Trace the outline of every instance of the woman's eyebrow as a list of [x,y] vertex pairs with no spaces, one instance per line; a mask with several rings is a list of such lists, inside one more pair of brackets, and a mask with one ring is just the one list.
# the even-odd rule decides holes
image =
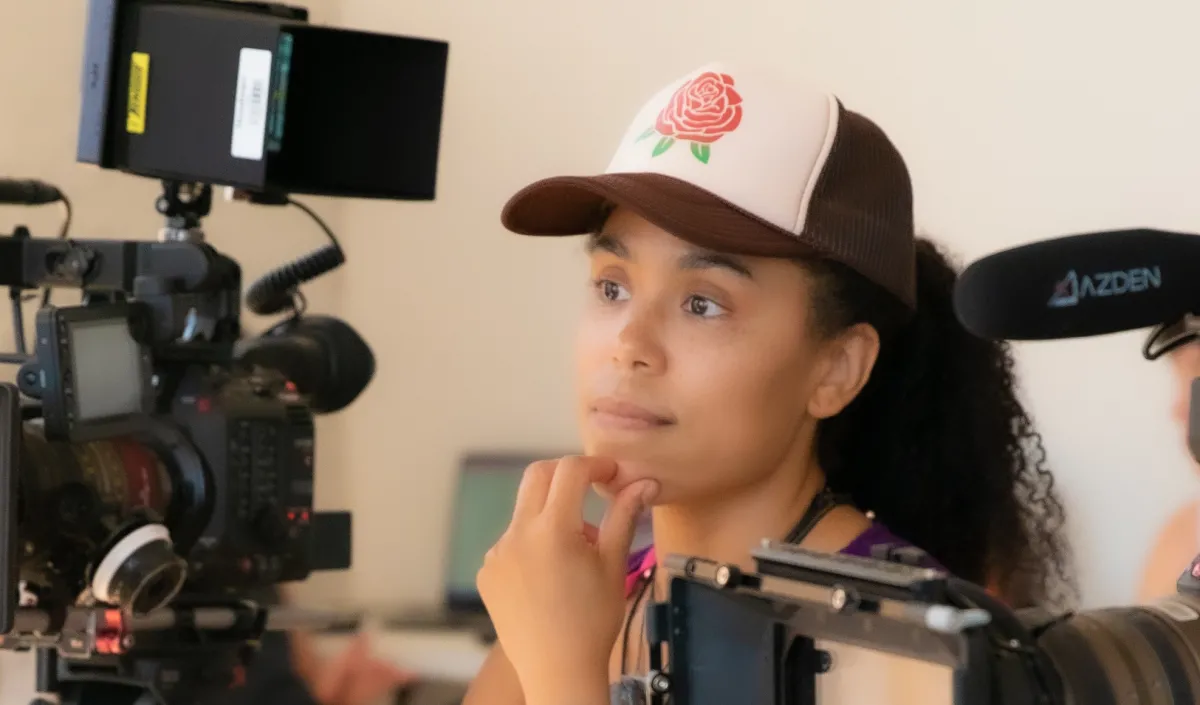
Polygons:
[[[753,280],[752,270],[738,258],[710,250],[698,248],[693,248],[679,259],[679,268],[686,270],[723,269],[747,279]],[[598,232],[589,236],[586,246],[587,253],[605,252],[624,260],[632,260],[631,252],[618,237],[610,233]]]
[[597,252],[606,252],[624,260],[629,260],[631,258],[628,248],[615,236],[608,233],[598,232],[589,236],[586,247],[587,254],[593,254]]
[[681,258],[679,265],[682,269],[724,269],[747,279],[753,280],[753,275],[749,267],[737,258],[712,251],[699,249],[688,253]]

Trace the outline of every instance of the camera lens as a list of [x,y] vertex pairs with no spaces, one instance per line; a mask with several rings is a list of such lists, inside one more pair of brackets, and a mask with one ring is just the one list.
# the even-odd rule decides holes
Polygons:
[[178,593],[186,579],[186,563],[176,555],[174,539],[167,528],[176,494],[167,453],[128,437],[80,443],[47,441],[39,424],[27,423],[24,428],[20,471],[19,534],[24,547],[20,578],[48,593],[66,594],[72,603],[87,589],[101,602],[140,612],[155,609],[170,601]]
[[1175,704],[1197,702],[1200,697],[1200,600],[1179,594],[1150,605],[1102,609],[1079,613],[1049,629],[1038,641],[1054,664],[1069,702],[1080,702],[1117,705],[1127,702]]
[[116,541],[97,565],[91,580],[92,593],[97,600],[126,609],[136,614],[142,614],[167,605],[183,586],[186,579],[186,562],[174,553],[168,530],[163,525],[150,523],[138,526]]

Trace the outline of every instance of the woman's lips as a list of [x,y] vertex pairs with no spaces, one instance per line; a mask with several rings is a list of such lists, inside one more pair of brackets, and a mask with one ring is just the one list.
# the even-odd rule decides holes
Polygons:
[[594,422],[603,427],[621,430],[650,430],[663,428],[676,423],[669,415],[656,412],[630,401],[611,397],[597,399],[591,406],[591,415]]

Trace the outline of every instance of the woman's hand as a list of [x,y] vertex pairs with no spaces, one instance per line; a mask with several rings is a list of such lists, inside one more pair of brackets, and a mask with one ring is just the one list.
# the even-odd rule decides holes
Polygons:
[[388,661],[374,656],[365,635],[358,635],[347,649],[334,658],[316,663],[308,679],[311,693],[316,701],[322,705],[371,705],[392,700],[394,692],[413,682],[416,676],[400,669]]
[[488,553],[476,581],[502,647],[517,673],[527,705],[561,705],[565,703],[608,703],[607,660],[619,632],[624,611],[624,580],[627,558],[640,512],[658,490],[656,482],[644,480],[633,483],[616,493],[598,530],[583,522],[583,509],[587,491],[592,484],[612,481],[618,468],[614,460],[589,457],[571,457],[535,463],[527,468],[520,487],[510,526]]

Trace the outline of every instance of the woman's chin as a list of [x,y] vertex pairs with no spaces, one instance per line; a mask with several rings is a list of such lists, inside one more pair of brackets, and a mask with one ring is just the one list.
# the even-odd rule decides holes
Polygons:
[[605,499],[610,501],[619,494],[622,490],[640,480],[647,479],[656,481],[660,485],[658,495],[652,504],[659,504],[663,493],[661,473],[657,473],[643,465],[635,462],[622,461],[618,459],[618,470],[613,479],[606,483],[594,485],[595,490]]

